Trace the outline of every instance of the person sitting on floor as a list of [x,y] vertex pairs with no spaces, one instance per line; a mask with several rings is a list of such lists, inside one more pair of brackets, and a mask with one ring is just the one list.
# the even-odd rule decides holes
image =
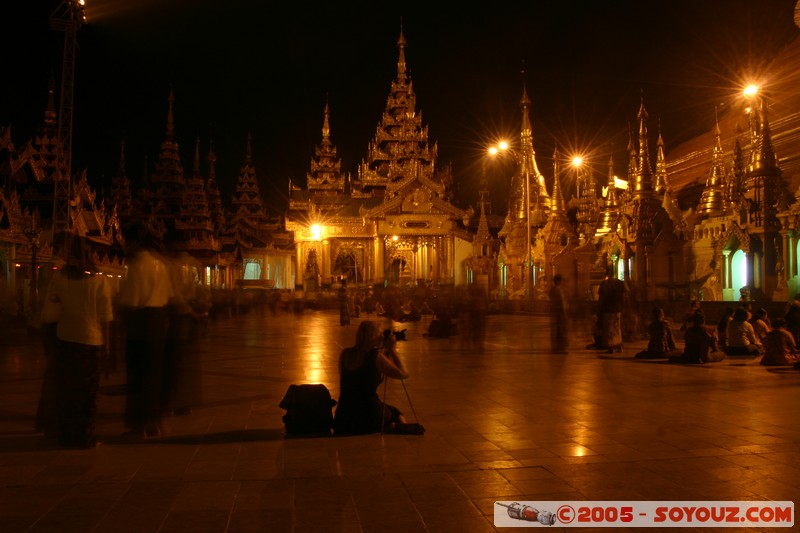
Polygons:
[[752,325],[757,338],[763,343],[765,338],[770,330],[769,320],[767,317],[767,312],[765,308],[760,308],[753,313],[753,317],[749,321]]
[[797,354],[797,348],[793,336],[786,328],[786,321],[782,318],[775,318],[773,328],[766,336],[764,342],[765,352],[760,364],[768,366],[787,365],[793,365],[800,360]]
[[666,358],[672,355],[677,355],[675,342],[671,324],[665,319],[665,315],[662,307],[653,309],[651,325],[648,327],[649,335],[649,340],[647,349],[636,354],[635,358],[652,359],[657,359]]
[[689,322],[690,326],[685,331],[684,339],[685,343],[684,351],[681,355],[670,358],[670,363],[701,364],[701,363],[718,362],[725,358],[725,353],[718,350],[716,339],[714,334],[705,325],[705,319],[701,312],[692,316]]
[[725,351],[727,355],[756,355],[764,353],[764,349],[759,339],[757,338],[752,325],[748,321],[749,312],[743,307],[739,307],[734,312],[732,320],[729,322],[726,333],[727,345]]
[[408,374],[396,351],[397,342],[394,335],[382,333],[376,321],[363,320],[358,327],[354,346],[345,348],[341,353],[339,358],[340,394],[334,417],[334,433],[339,434],[359,434],[376,433],[399,423],[405,423],[405,419],[397,407],[382,403],[376,390],[386,377],[397,379],[407,378]]
[[728,325],[732,319],[735,309],[729,306],[730,307],[726,307],[717,325],[717,338],[720,349],[725,350],[727,346],[727,337],[726,339]]

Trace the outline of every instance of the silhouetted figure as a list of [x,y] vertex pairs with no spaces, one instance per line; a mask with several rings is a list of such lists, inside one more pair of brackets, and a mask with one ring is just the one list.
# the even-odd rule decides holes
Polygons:
[[127,273],[120,287],[119,304],[125,315],[126,337],[127,393],[126,422],[133,435],[145,437],[158,436],[163,432],[161,424],[163,401],[163,375],[167,333],[169,326],[169,313],[168,306],[172,293],[169,271],[154,235],[142,226],[129,239]]
[[678,355],[671,324],[666,318],[662,308],[655,308],[652,312],[652,319],[648,328],[649,338],[647,349],[636,354],[636,358],[650,359],[665,358]]
[[551,324],[551,350],[555,353],[567,353],[568,342],[567,337],[567,300],[562,287],[563,277],[560,273],[553,276],[553,284],[549,292]]
[[800,345],[800,301],[796,296],[790,304],[785,315],[786,324],[786,328],[793,336],[797,345]]
[[338,295],[340,314],[340,325],[350,325],[350,303],[345,279],[343,280],[338,290]]
[[670,363],[698,364],[722,361],[725,357],[725,353],[718,350],[715,334],[704,325],[705,319],[703,313],[695,313],[690,318],[690,325],[686,328],[684,336],[685,346],[682,354],[675,357],[670,357]]
[[355,345],[344,349],[339,357],[340,395],[336,409],[334,423],[334,431],[338,434],[362,434],[380,432],[384,426],[405,422],[401,412],[395,407],[382,402],[377,393],[377,388],[386,377],[399,379],[409,376],[396,352],[396,340],[392,334],[384,335],[376,322],[367,320],[361,322],[356,334]]
[[598,310],[602,320],[603,338],[603,344],[610,353],[614,351],[622,352],[622,336],[621,319],[627,287],[624,282],[616,278],[613,267],[609,267],[608,274],[599,286],[598,295]]
[[764,343],[765,350],[764,355],[759,364],[768,366],[785,365],[793,365],[800,360],[797,353],[797,347],[793,336],[785,329],[786,323],[784,318],[776,318],[773,323],[773,329],[766,335]]
[[85,257],[86,252],[81,238],[75,236],[67,239],[68,253],[65,266],[54,275],[47,298],[60,306],[60,314],[56,328],[57,352],[58,444],[67,447],[91,448],[96,445],[94,430],[101,358],[108,353],[109,337],[109,324],[113,318],[110,292],[105,276],[92,273]]
[[727,346],[727,331],[728,325],[733,318],[734,308],[729,306],[725,308],[721,317],[717,325],[718,338],[719,348],[724,351]]
[[172,286],[172,296],[169,306],[170,317],[165,350],[162,408],[166,414],[185,415],[191,413],[191,409],[201,403],[202,376],[201,363],[197,349],[201,327],[201,321],[208,312],[209,301],[197,275],[201,265],[185,251],[169,256],[168,264]]
[[757,339],[763,344],[764,340],[771,329],[767,311],[763,308],[759,308],[754,312],[752,317],[749,321],[753,328]]

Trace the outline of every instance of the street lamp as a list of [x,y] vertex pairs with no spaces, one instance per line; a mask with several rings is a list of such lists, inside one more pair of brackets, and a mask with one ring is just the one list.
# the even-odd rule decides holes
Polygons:
[[[525,197],[526,207],[525,212],[526,234],[526,253],[524,269],[525,271],[525,280],[526,298],[532,297],[532,283],[533,275],[531,245],[531,227],[530,214],[531,210],[530,203],[530,173],[528,167],[524,165],[525,183]],[[521,155],[517,152],[505,141],[500,141],[495,145],[490,147],[488,151],[491,156],[496,156],[503,153],[509,153],[514,157],[516,162],[519,163],[521,159]]]

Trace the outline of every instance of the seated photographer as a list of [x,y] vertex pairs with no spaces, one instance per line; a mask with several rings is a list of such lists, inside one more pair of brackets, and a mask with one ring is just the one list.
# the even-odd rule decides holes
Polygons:
[[715,336],[716,328],[710,330],[704,325],[705,319],[701,313],[696,313],[687,319],[691,325],[685,330],[685,347],[683,353],[677,356],[670,357],[669,362],[674,363],[697,364],[716,362],[723,360],[726,356],[724,352],[718,350],[718,348]]
[[335,411],[334,430],[336,434],[363,434],[380,432],[384,426],[388,428],[397,423],[405,423],[402,413],[395,407],[381,402],[376,390],[386,377],[401,379],[409,377],[396,351],[397,339],[388,331],[382,332],[377,322],[369,320],[361,321],[356,334],[355,345],[344,349],[339,358],[340,388],[340,397]]

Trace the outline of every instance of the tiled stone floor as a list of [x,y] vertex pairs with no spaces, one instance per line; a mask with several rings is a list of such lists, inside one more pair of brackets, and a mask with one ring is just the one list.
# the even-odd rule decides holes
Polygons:
[[[423,436],[371,436],[284,439],[278,403],[291,383],[323,382],[338,396],[336,362],[341,346],[351,344],[357,325],[339,326],[335,311],[308,311],[303,314],[252,314],[215,321],[200,350],[204,372],[204,403],[189,416],[168,418],[166,437],[141,441],[122,439],[124,398],[118,391],[125,376],[120,372],[102,381],[97,432],[104,445],[92,450],[61,450],[31,429],[44,365],[36,338],[6,327],[0,343],[0,532],[254,532],[258,531],[383,532],[493,532],[493,505],[496,500],[792,500],[800,491],[800,372],[785,368],[766,369],[747,357],[707,366],[670,365],[631,358],[645,343],[627,346],[622,354],[605,355],[585,350],[583,332],[575,334],[569,355],[550,355],[547,318],[527,316],[490,316],[487,336],[481,348],[461,340],[423,338],[427,322],[404,324],[410,339],[399,347],[412,375],[406,383],[420,420],[429,431]],[[388,400],[411,413],[399,382],[389,383]]]

